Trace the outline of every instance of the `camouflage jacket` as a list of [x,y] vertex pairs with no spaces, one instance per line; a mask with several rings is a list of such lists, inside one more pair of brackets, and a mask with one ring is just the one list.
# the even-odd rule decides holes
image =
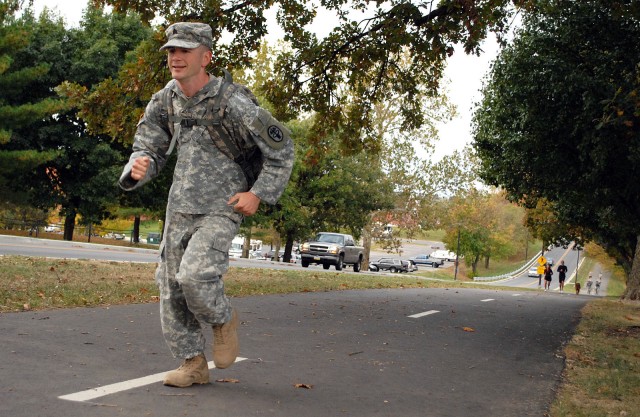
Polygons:
[[[223,213],[233,213],[233,208],[227,206],[227,200],[237,192],[249,191],[243,171],[236,163],[220,152],[213,142],[205,126],[180,126],[177,135],[178,158],[169,195],[168,210],[192,214]],[[287,135],[285,145],[278,149],[268,145],[254,128],[256,119],[267,112],[256,105],[244,94],[236,93],[229,99],[227,113],[222,123],[230,132],[246,128],[262,153],[264,162],[261,173],[250,191],[268,204],[275,204],[286,187],[292,170],[294,157],[293,144]],[[162,105],[161,92],[157,92],[151,99],[138,125],[129,162],[125,167],[119,181],[120,186],[126,190],[132,190],[141,186],[155,177],[165,165],[172,137],[166,124],[161,116]],[[171,81],[165,88],[172,88],[174,114],[189,118],[204,118],[207,102],[215,97],[221,85],[221,79],[210,75],[210,81],[194,97],[186,98],[175,82]],[[151,162],[145,178],[135,182],[130,176],[133,159],[147,155]]]

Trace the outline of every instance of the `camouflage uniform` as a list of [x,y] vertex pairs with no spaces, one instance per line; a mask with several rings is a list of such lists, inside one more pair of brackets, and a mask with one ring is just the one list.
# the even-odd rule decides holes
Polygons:
[[[224,291],[222,276],[228,269],[228,250],[243,218],[226,202],[235,194],[249,189],[242,169],[217,149],[204,125],[188,127],[176,125],[178,157],[168,201],[164,236],[160,251],[160,261],[156,273],[156,280],[160,289],[161,322],[165,339],[175,357],[186,359],[203,352],[205,341],[201,327],[225,323],[230,319],[231,307]],[[250,191],[266,203],[273,204],[278,200],[288,181],[293,164],[293,145],[287,134],[282,143],[275,147],[259,128],[270,115],[242,94],[236,93],[230,98],[223,124],[229,132],[245,128],[262,152],[264,160],[262,171]],[[119,185],[126,190],[138,188],[156,176],[166,163],[172,138],[162,117],[161,91],[152,97],[138,126],[129,163],[125,166]],[[164,88],[172,89],[174,114],[187,118],[203,118],[207,102],[215,97],[221,85],[221,79],[211,76],[209,83],[191,98],[187,98],[173,80]],[[130,176],[133,160],[145,156],[149,157],[150,165],[145,178],[135,182]]]

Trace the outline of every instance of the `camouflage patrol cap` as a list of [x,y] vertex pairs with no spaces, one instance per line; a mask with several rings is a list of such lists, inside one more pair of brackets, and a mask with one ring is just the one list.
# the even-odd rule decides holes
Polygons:
[[191,22],[179,22],[171,25],[165,31],[168,41],[160,49],[161,51],[168,48],[179,48],[194,49],[201,45],[205,46],[211,50],[212,48],[212,29],[208,24]]

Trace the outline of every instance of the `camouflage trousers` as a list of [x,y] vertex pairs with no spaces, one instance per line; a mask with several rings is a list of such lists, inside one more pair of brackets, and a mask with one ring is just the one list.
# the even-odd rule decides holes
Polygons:
[[164,236],[160,251],[160,261],[155,276],[160,292],[160,312],[163,335],[174,357],[186,359],[204,352],[206,340],[202,328],[210,330],[213,325],[225,323],[230,319],[231,309],[229,299],[225,294],[222,276],[228,269],[228,252],[233,238],[239,230],[239,223],[226,216],[216,215],[197,215],[168,212]]

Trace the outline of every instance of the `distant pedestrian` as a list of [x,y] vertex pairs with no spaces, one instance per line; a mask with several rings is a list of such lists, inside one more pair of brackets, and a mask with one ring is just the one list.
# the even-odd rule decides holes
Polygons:
[[590,295],[593,284],[593,282],[592,273],[589,273],[588,280],[586,281],[587,291]]
[[559,273],[558,280],[559,278],[559,288],[561,293],[565,292],[564,291],[564,285],[566,277],[566,272],[567,274],[568,269],[564,262],[564,260],[562,260],[557,268],[557,272]]
[[544,279],[545,281],[544,286],[544,290],[547,291],[551,286],[553,271],[550,265],[546,264],[544,272]]

